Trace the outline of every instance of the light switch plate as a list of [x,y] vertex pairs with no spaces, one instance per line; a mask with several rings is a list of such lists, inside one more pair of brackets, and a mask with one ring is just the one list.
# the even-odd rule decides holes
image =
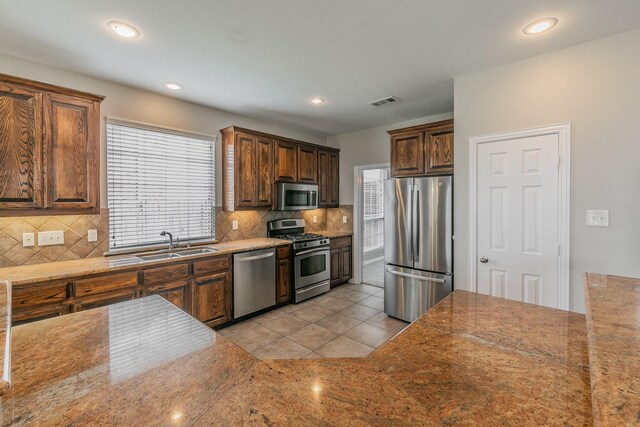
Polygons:
[[605,227],[609,226],[609,210],[586,210],[586,225],[589,226]]
[[96,242],[98,239],[98,233],[96,229],[89,229],[88,232],[88,242]]
[[238,221],[236,220],[232,220],[232,230],[238,230]]
[[342,219],[343,224],[346,224],[347,222],[347,217],[348,216],[344,215],[343,214]]
[[43,246],[64,244],[64,231],[50,231],[46,232],[38,232],[38,246]]
[[314,214],[312,219],[313,223],[317,223],[317,216],[315,215]]
[[23,243],[23,247],[33,247],[35,244],[35,234],[33,233],[23,233],[22,235]]

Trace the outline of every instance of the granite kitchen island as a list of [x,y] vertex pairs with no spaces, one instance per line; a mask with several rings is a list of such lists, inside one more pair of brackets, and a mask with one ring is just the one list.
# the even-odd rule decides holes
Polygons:
[[251,423],[275,425],[415,425],[438,424],[491,425],[592,424],[585,316],[461,291],[455,292],[367,358],[260,361],[158,296],[153,296],[15,327],[12,339],[13,352],[12,387],[2,395],[2,425],[40,424],[173,425],[238,425]]

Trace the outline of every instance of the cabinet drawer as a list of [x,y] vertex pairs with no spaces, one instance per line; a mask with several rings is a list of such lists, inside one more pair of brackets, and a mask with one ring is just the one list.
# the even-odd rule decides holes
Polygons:
[[124,288],[137,286],[138,281],[137,272],[130,272],[101,276],[87,279],[75,280],[75,297],[82,297]]
[[29,285],[28,287],[23,287],[17,286],[12,289],[12,305],[13,309],[17,309],[45,305],[53,305],[61,303],[69,297],[70,293],[70,284],[66,282],[59,282]]
[[12,327],[31,322],[61,316],[70,313],[70,304],[54,304],[52,305],[47,305],[37,306],[12,310]]
[[331,238],[330,241],[330,245],[331,249],[337,249],[351,246],[352,244],[352,240],[351,236],[347,236],[345,237]]
[[230,268],[230,256],[224,256],[222,257],[217,257],[194,262],[194,275],[199,276],[227,270]]
[[177,280],[188,277],[189,275],[189,263],[183,263],[181,264],[177,264],[145,270],[143,272],[143,284],[146,286],[158,283]]
[[290,256],[291,247],[289,246],[285,246],[283,247],[278,247],[277,250],[277,259],[279,260],[288,259]]
[[138,291],[135,289],[123,289],[125,290],[112,291],[104,294],[94,295],[88,297],[74,300],[74,312],[82,311],[114,304],[125,301],[132,300],[138,297]]

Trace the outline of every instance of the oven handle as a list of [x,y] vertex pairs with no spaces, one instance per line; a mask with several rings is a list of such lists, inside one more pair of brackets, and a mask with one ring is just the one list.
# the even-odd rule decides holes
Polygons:
[[303,255],[312,253],[317,252],[323,251],[327,251],[330,249],[326,247],[324,247],[320,248],[312,249],[296,253],[295,252],[295,256]]
[[432,282],[442,284],[446,283],[444,279],[440,279],[429,277],[422,276],[413,274],[405,273],[396,270],[392,270],[389,266],[388,268],[387,266],[386,271],[391,274],[403,277],[415,279],[421,281]]

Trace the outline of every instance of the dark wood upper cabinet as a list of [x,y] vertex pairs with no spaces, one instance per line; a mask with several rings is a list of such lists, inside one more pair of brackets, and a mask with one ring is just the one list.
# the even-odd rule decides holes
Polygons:
[[318,149],[318,163],[319,207],[337,207],[339,204],[339,152],[336,150],[322,149]]
[[453,119],[433,123],[390,131],[391,173],[393,177],[404,177],[447,174],[453,173],[454,161],[454,134]]
[[425,149],[424,132],[414,132],[416,131],[402,134],[392,135],[391,140],[391,156],[392,176],[398,177],[422,175],[425,173]]
[[236,208],[252,208],[256,206],[256,187],[257,183],[256,168],[257,164],[256,157],[256,137],[248,134],[238,133],[235,137],[235,161],[236,163],[235,186]]
[[316,147],[307,145],[297,145],[297,152],[298,176],[298,182],[308,184],[318,184],[318,161],[317,154],[318,150]]
[[273,200],[273,140],[252,133],[247,131],[231,127],[222,130],[223,138],[223,187],[224,191],[223,204],[225,210],[243,210],[272,206]]
[[41,126],[41,100],[42,96],[40,92],[13,84],[0,82],[0,209],[31,209],[43,207],[41,187],[42,172],[41,167],[42,151]]
[[339,203],[339,154],[340,150],[312,144],[234,126],[220,130],[223,137],[223,206],[226,211],[269,208],[275,205],[275,183],[282,182],[317,184],[319,188],[318,207],[337,207]]
[[274,178],[276,182],[298,182],[298,167],[297,144],[293,142],[281,140],[275,140],[275,164],[274,171],[275,175]]
[[45,158],[44,170],[46,179],[45,192],[46,207],[63,210],[72,209],[90,209],[98,207],[99,199],[99,131],[99,116],[95,102],[59,94],[45,94],[44,100]]
[[274,156],[273,139],[262,137],[257,137],[256,147],[257,155],[257,183],[256,206],[261,207],[271,207],[273,202],[273,193],[274,189],[273,182],[274,181],[273,174]]
[[21,78],[0,74],[0,216],[94,213],[99,212],[99,179],[100,167],[99,144],[99,106],[103,97]]
[[429,147],[427,167],[427,174],[436,174],[453,173],[454,159],[454,139],[453,126],[452,126],[425,132],[428,149]]

